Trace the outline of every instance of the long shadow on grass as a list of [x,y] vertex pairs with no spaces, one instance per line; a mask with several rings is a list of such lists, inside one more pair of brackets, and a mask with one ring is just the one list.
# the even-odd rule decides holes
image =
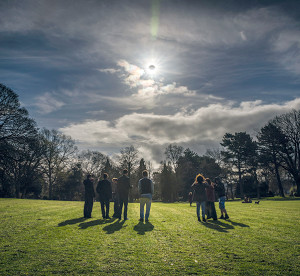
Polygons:
[[203,223],[201,224],[208,228],[216,230],[220,232],[228,232],[228,230],[233,229],[234,229],[234,226],[230,225],[231,224],[224,223],[218,220],[219,221],[208,221],[207,223]]
[[58,225],[59,227],[63,226],[70,225],[85,221],[87,218],[81,217],[79,218],[73,219],[64,221],[59,223]]
[[155,228],[154,227],[150,222],[146,222],[145,225],[143,222],[139,222],[138,224],[134,226],[134,230],[138,232],[136,233],[140,235],[145,235],[145,232],[151,231]]
[[126,222],[123,220],[124,221],[118,220],[113,223],[108,225],[103,228],[103,231],[106,231],[106,234],[112,234],[117,231],[121,230],[122,228],[127,226],[128,225],[123,226],[123,224]]
[[226,221],[229,221],[232,225],[237,226],[244,227],[248,227],[250,226],[242,223],[234,222],[229,219]]
[[80,223],[79,225],[78,225],[80,229],[85,229],[89,227],[95,226],[108,223],[113,221],[114,220],[116,219],[114,218],[109,220],[101,219],[95,220],[87,222]]

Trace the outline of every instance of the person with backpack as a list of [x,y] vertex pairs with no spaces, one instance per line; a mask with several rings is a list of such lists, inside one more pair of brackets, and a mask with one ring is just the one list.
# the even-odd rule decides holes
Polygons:
[[146,204],[146,206],[145,222],[149,222],[150,208],[151,208],[152,196],[154,192],[154,186],[152,181],[148,177],[148,171],[145,169],[142,173],[143,178],[139,180],[138,184],[138,188],[140,195],[140,221],[143,222],[144,220],[144,210]]

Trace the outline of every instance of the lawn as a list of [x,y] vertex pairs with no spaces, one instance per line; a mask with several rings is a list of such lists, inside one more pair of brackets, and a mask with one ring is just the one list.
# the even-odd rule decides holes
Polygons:
[[0,275],[39,275],[62,274],[78,275],[82,274],[97,275],[113,274],[118,275],[259,275],[300,275],[300,235],[300,200],[279,201],[271,200],[263,200],[258,204],[243,204],[239,201],[225,202],[230,219],[214,221],[210,220],[206,223],[198,222],[195,213],[195,202],[191,208],[188,203],[152,203],[150,223],[146,224],[138,222],[139,214],[139,203],[130,203],[128,209],[129,221],[105,220],[101,219],[99,202],[95,203],[91,219],[83,219],[83,202],[74,202],[10,199],[0,199],[0,216],[1,220],[0,231]]

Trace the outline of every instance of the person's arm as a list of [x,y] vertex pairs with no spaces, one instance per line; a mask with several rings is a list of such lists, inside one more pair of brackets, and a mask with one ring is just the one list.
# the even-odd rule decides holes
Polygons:
[[154,194],[154,184],[152,180],[151,181],[151,193]]
[[141,193],[141,180],[139,180],[138,183],[138,191],[140,195]]

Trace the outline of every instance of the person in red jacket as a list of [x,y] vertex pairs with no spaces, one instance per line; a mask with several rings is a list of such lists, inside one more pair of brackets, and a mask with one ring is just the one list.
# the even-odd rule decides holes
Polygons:
[[214,185],[209,178],[206,178],[206,181],[209,185],[210,186],[206,188],[207,201],[206,202],[206,209],[207,219],[214,218],[212,219],[217,220],[217,215],[214,202],[215,202],[215,196]]

